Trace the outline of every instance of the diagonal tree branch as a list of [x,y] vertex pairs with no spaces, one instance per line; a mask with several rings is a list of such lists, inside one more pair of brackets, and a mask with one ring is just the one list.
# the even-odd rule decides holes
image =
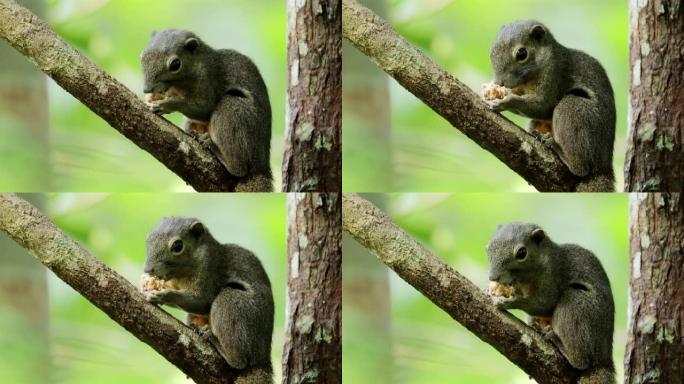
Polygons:
[[557,155],[525,131],[498,113],[492,112],[476,93],[433,62],[428,57],[398,34],[389,24],[369,9],[361,5],[355,0],[343,0],[343,36],[400,84],[480,146],[491,153],[540,191],[574,191],[580,179],[573,175]]
[[235,379],[236,373],[213,347],[192,330],[158,307],[146,302],[142,294],[129,282],[86,251],[83,247],[65,234],[42,213],[26,201],[13,194],[2,193],[0,197],[0,229],[21,246],[26,249],[59,277],[136,337],[153,348],[197,383],[232,383]]
[[25,56],[63,88],[70,93],[122,134],[153,156],[198,191],[233,191],[238,178],[229,174],[218,158],[214,154],[202,147],[198,141],[163,118],[150,112],[141,100],[130,90],[107,74],[57,35],[48,24],[26,9],[17,4],[14,0],[0,0],[0,37]]
[[539,383],[575,383],[580,373],[573,369],[557,349],[548,342],[538,333],[508,313],[498,310],[491,304],[491,300],[474,284],[446,264],[400,228],[384,213],[368,201],[355,194],[345,193],[342,201],[343,229],[374,254],[401,277],[452,317],[485,342],[489,344],[528,374]]

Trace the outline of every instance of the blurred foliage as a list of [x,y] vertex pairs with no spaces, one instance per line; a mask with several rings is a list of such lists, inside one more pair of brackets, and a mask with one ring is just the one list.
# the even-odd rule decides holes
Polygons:
[[[614,153],[614,167],[618,183],[618,190],[622,190],[625,139],[627,122],[628,68],[628,26],[627,3],[620,0],[595,1],[591,0],[566,1],[532,0],[389,0],[389,21],[401,35],[428,55],[438,64],[479,94],[481,84],[491,81],[492,72],[488,51],[501,25],[519,19],[537,19],[548,26],[559,42],[569,47],[581,49],[595,57],[603,64],[613,85],[617,110],[617,130]],[[369,144],[373,139],[354,115],[344,110],[344,191],[420,191],[431,192],[454,191],[526,191],[533,190],[525,181],[488,152],[482,149],[389,77],[392,107],[392,137],[389,153],[379,150],[380,146]],[[384,179],[375,177],[372,168],[378,166],[388,155],[392,160],[393,181],[383,183]],[[525,126],[527,120],[507,112],[504,114],[518,124]],[[345,44],[343,60],[349,49],[356,49]]]
[[[484,290],[488,283],[485,245],[493,234],[497,224],[513,221],[527,221],[539,224],[556,243],[576,243],[594,252],[600,260],[610,279],[616,310],[614,361],[620,377],[622,373],[627,317],[628,255],[627,195],[623,194],[422,194],[390,194],[388,211],[397,224],[462,274]],[[391,319],[390,330],[394,366],[388,371],[393,372],[392,383],[530,383],[526,374],[491,347],[476,337],[387,268],[390,275],[391,298]],[[373,365],[374,334],[358,326],[355,320],[364,315],[344,306],[343,317],[345,332],[343,354],[345,382],[367,382],[366,378],[374,373],[367,369]],[[522,312],[514,311],[521,318],[526,317]],[[344,297],[348,301],[355,298]]]
[[[138,286],[145,256],[145,240],[147,234],[163,216],[179,215],[198,217],[220,242],[235,243],[253,251],[262,262],[271,280],[276,308],[272,358],[276,376],[280,377],[286,286],[286,207],[284,194],[178,194],[52,194],[48,196],[47,213],[64,232],[133,284]],[[146,344],[137,339],[50,272],[49,277],[49,319],[45,325],[49,325],[52,383],[109,383],[189,383],[182,373]],[[18,319],[0,307],[0,346],[0,383],[34,383],[26,369],[27,363],[17,362],[23,356],[27,362],[34,353],[32,338]],[[183,322],[186,313],[167,307],[163,307]]]
[[[142,76],[139,60],[140,53],[148,41],[152,31],[174,27],[192,30],[213,47],[234,49],[248,55],[259,68],[268,88],[273,113],[271,163],[277,190],[280,184],[286,86],[285,3],[276,1],[222,0],[176,0],[172,1],[152,0],[47,0],[47,20],[59,35],[78,49],[104,70],[142,97]],[[150,155],[136,146],[49,79],[49,90],[52,191],[189,191],[190,187]],[[41,152],[17,140],[18,135],[9,125],[1,124],[0,143],[11,143],[17,150],[9,147],[1,151],[3,161],[13,166],[3,169],[0,184],[1,190],[43,190],[23,182],[22,157],[44,156]],[[182,115],[176,113],[165,116],[178,125],[183,121]]]

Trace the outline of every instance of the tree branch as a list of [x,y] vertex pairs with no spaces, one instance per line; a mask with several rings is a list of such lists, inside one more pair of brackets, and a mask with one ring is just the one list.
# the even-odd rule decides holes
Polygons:
[[54,80],[60,86],[70,93],[122,134],[153,156],[198,191],[233,191],[237,180],[235,176],[230,175],[217,157],[203,147],[198,141],[163,118],[152,113],[136,95],[102,70],[62,39],[43,21],[35,15],[12,0],[0,0],[0,36]]
[[580,373],[573,369],[557,349],[548,342],[538,333],[510,314],[495,308],[487,295],[471,282],[446,264],[400,228],[384,213],[368,201],[355,194],[345,193],[343,197],[343,229],[372,252],[384,263],[436,305],[485,342],[489,344],[528,374],[539,383],[575,383]]
[[368,8],[362,6],[355,0],[343,0],[343,36],[404,87],[480,146],[491,153],[540,191],[574,191],[580,179],[573,175],[557,155],[525,131],[501,115],[490,110],[477,94],[440,67],[402,37],[385,21]]
[[233,383],[236,373],[213,347],[192,330],[158,307],[147,302],[137,288],[93,256],[51,222],[49,218],[27,202],[13,194],[2,193],[0,197],[0,229],[21,246],[26,249],[64,281],[140,340],[149,345],[165,358],[198,383]]

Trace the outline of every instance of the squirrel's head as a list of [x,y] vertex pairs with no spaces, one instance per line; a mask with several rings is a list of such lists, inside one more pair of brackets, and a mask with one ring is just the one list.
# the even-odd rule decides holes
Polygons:
[[159,223],[148,235],[146,241],[147,251],[144,272],[165,280],[173,278],[188,276],[196,271],[196,266],[202,261],[198,259],[201,255],[196,249],[206,245],[211,236],[202,223],[195,218],[177,217],[163,217]]
[[518,21],[503,25],[500,29],[490,51],[490,59],[494,72],[494,83],[507,88],[513,88],[535,80],[543,67],[549,63],[555,39],[544,25],[536,21],[529,20],[527,21]]
[[142,52],[140,57],[144,76],[144,94],[165,92],[172,85],[192,78],[197,72],[194,67],[200,65],[199,61],[192,59],[207,47],[194,33],[184,30],[169,29],[159,32],[153,32],[151,39]]
[[544,250],[548,247],[550,240],[539,226],[529,223],[512,222],[507,224],[498,225],[495,233],[487,245],[486,249],[490,265],[489,274],[489,280],[508,285],[521,281],[534,274],[546,263]]

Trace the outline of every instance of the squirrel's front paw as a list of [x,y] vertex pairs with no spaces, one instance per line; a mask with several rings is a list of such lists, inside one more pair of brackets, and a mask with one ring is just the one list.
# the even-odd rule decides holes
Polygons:
[[162,304],[166,301],[164,300],[168,295],[170,291],[171,290],[166,289],[162,290],[152,290],[144,291],[143,294],[145,297],[146,301],[147,301],[153,304]]
[[499,112],[507,109],[507,105],[509,101],[510,101],[512,97],[510,95],[500,99],[484,100],[490,108],[491,109],[497,112]]
[[493,304],[499,309],[508,309],[510,305],[510,304],[516,299],[512,297],[507,297],[496,295],[490,295]]

